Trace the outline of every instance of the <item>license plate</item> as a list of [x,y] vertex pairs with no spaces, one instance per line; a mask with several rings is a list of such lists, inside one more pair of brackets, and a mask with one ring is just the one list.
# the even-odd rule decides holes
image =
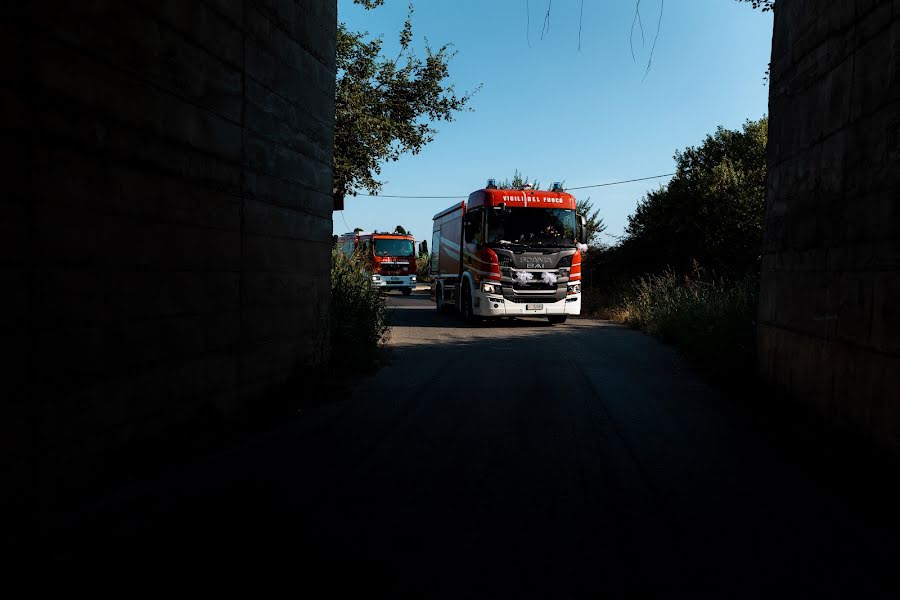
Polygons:
[[526,304],[526,310],[542,310],[543,308],[543,304]]
[[398,282],[402,280],[398,277],[393,277],[389,279],[393,282]]

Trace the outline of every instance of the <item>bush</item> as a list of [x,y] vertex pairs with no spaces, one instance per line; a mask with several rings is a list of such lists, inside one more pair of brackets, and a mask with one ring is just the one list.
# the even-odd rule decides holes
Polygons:
[[679,346],[702,364],[727,375],[753,371],[755,363],[755,315],[758,293],[758,280],[756,276],[749,276],[738,280],[718,279],[706,275],[698,268],[692,276],[679,277],[671,271],[643,277],[634,285],[632,294],[621,307],[624,323]]
[[332,253],[330,335],[332,360],[354,371],[363,371],[373,368],[378,362],[379,351],[385,340],[388,329],[385,300],[380,291],[372,286],[370,278],[362,262],[356,256],[347,256],[335,248]]
[[430,281],[430,275],[429,271],[430,265],[430,255],[426,254],[419,254],[416,259],[417,269],[417,281]]

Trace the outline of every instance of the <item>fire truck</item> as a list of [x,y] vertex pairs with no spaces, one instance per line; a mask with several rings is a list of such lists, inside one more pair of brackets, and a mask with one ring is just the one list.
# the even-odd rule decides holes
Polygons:
[[339,236],[337,243],[341,252],[348,255],[356,253],[362,258],[370,275],[373,286],[385,289],[400,289],[404,295],[410,295],[417,282],[417,271],[415,247],[415,241],[412,236],[399,234],[350,232]]
[[576,213],[576,199],[564,191],[559,183],[555,183],[550,191],[527,189],[498,189],[493,179],[486,187],[469,195],[468,199],[434,215],[430,268],[432,276],[431,294],[439,313],[454,307],[468,323],[487,318],[510,317],[545,317],[553,324],[563,324],[569,315],[579,315],[581,308],[581,252],[588,247],[582,243],[586,218]]

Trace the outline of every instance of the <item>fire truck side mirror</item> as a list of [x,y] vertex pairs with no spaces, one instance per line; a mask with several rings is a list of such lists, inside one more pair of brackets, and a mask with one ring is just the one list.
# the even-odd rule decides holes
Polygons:
[[578,241],[582,243],[586,243],[585,237],[586,233],[586,227],[587,221],[584,215],[578,214],[576,216],[577,221],[576,230],[576,237]]

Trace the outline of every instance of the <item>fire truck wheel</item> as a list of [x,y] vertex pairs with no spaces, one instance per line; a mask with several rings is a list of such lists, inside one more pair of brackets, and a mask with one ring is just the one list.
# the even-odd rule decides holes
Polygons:
[[561,324],[565,323],[567,319],[567,315],[553,315],[547,317],[551,325]]
[[439,314],[445,313],[445,305],[443,295],[443,291],[442,286],[438,284],[435,288],[435,297],[436,309]]
[[471,290],[469,282],[465,282],[462,288],[462,296],[460,304],[460,312],[463,320],[466,324],[471,325],[476,324],[478,320],[473,311]]
[[412,291],[412,289],[410,288],[404,288],[402,289],[402,293],[404,296],[408,296],[411,295]]

